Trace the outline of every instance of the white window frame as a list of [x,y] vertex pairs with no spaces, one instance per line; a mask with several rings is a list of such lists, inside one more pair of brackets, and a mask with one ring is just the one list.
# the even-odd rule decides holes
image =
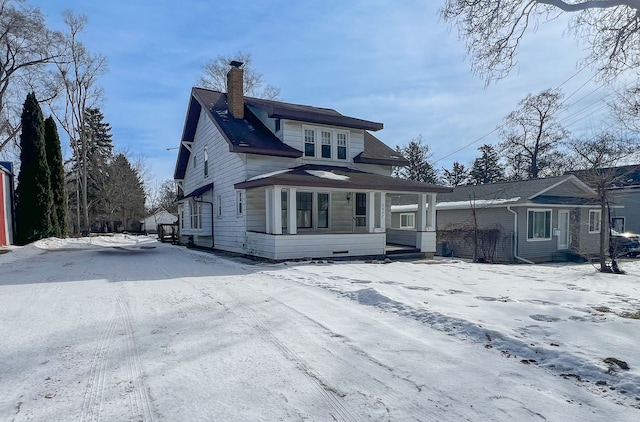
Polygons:
[[[303,158],[312,159],[316,159],[326,161],[338,161],[345,162],[349,160],[349,131],[320,126],[302,125]],[[323,157],[323,146],[330,145],[330,157]],[[314,151],[314,155],[307,155],[307,144],[313,144]],[[344,158],[339,158],[339,152],[340,148],[345,148]],[[325,133],[330,134],[328,139],[322,135]],[[310,138],[313,138],[313,143],[306,141]]]
[[[303,136],[302,140],[303,142],[303,153],[305,157],[316,158],[318,149],[316,143],[317,143],[316,136],[316,128],[305,126],[303,126],[302,134]],[[307,154],[307,145],[313,145],[313,155]],[[308,142],[308,137],[310,137],[312,142]]]
[[[349,132],[345,131],[336,131],[335,135],[336,141],[336,152],[335,156],[338,161],[349,161]],[[345,148],[345,158],[343,159],[339,158],[339,150],[342,146]],[[344,135],[344,139],[340,139],[341,135]],[[344,141],[344,145],[341,145],[342,141]]]
[[[399,227],[402,229],[414,229],[416,228],[415,223],[415,214],[413,213],[400,213],[400,218]],[[411,222],[411,224],[403,224],[403,217],[405,217],[410,218]]]
[[202,229],[202,203],[191,198],[190,203],[190,217],[191,229],[198,230]]
[[[331,130],[327,129],[322,129],[318,132],[320,132],[320,158],[327,159],[332,159],[333,155],[333,134]],[[328,146],[328,157],[324,157],[325,146]]]
[[236,191],[236,214],[239,218],[240,217],[244,215],[245,207],[243,192],[241,191]]
[[[552,239],[553,234],[552,225],[553,217],[553,213],[552,209],[527,209],[527,241],[534,241],[532,242],[541,241],[548,241]],[[530,223],[530,216],[529,218],[530,213],[534,213],[534,215],[538,213],[545,213],[549,212],[549,221],[547,222],[549,235],[548,237],[530,237],[529,229]],[[536,233],[535,225],[533,232]],[[545,224],[545,232],[547,232]],[[535,224],[535,218],[533,223]]]
[[222,198],[219,194],[216,198],[217,212],[217,218],[221,218],[223,217]]
[[[590,209],[589,212],[589,222],[588,233],[591,234],[600,233],[601,229],[601,219],[602,215],[600,209]],[[592,215],[596,216],[597,217],[592,220]]]
[[194,168],[194,170],[197,166],[197,156],[194,152],[192,159],[192,168]]

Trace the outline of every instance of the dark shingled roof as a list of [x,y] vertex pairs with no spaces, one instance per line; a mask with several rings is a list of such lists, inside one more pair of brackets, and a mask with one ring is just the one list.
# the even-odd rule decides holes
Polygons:
[[[356,163],[398,166],[405,166],[409,163],[398,153],[368,132],[382,129],[383,124],[342,115],[335,110],[254,98],[245,97],[245,119],[237,119],[231,116],[227,108],[227,94],[200,88],[193,88],[183,131],[182,142],[193,142],[201,110],[205,109],[229,145],[229,151],[233,152],[295,158],[302,157],[302,152],[284,143],[263,124],[255,115],[251,108],[266,112],[270,118],[280,118],[364,130],[364,151],[353,159]],[[184,178],[190,155],[189,149],[181,143],[174,173],[175,180]]]
[[389,147],[377,138],[365,130],[364,137],[364,151],[357,155],[353,160],[356,163],[389,165],[401,167],[405,166],[409,164],[407,160],[401,154]]
[[432,192],[450,192],[452,188],[381,175],[364,172],[348,168],[322,165],[303,165],[284,172],[251,179],[234,185],[235,189],[248,189],[252,188],[277,185],[303,187],[318,187],[334,189],[367,190],[372,190],[396,192],[419,192],[423,193]]
[[245,103],[261,110],[265,111],[270,118],[278,118],[343,127],[376,131],[383,129],[383,124],[342,115],[342,114],[332,109],[322,108],[281,102],[277,101],[245,97]]
[[469,201],[471,197],[477,200],[491,200],[521,198],[512,204],[528,202],[529,198],[541,196],[545,190],[550,188],[565,181],[571,180],[579,185],[585,186],[581,181],[574,176],[570,175],[563,176],[517,181],[465,186],[458,186],[450,193],[438,195],[437,202],[450,202]]
[[626,165],[628,166],[623,166],[591,170],[573,171],[569,173],[575,175],[588,184],[591,178],[592,180],[595,172],[595,177],[604,176],[611,178],[612,182],[612,189],[636,188],[640,188],[640,165]]
[[[237,119],[231,116],[228,111],[226,94],[214,91],[198,88],[192,88],[191,99],[184,127],[182,141],[193,142],[201,109],[205,108],[229,145],[229,151],[233,152],[297,158],[302,156],[302,152],[284,143],[278,138],[245,106],[245,119]],[[190,154],[187,148],[181,145],[174,175],[174,179],[183,179],[185,173]]]

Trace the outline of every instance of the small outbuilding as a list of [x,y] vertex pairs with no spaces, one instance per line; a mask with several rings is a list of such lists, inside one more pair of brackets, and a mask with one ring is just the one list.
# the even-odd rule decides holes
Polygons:
[[173,214],[166,210],[162,209],[150,215],[149,215],[140,221],[141,225],[141,231],[148,233],[157,233],[158,225],[165,224],[173,224],[178,222],[178,216]]

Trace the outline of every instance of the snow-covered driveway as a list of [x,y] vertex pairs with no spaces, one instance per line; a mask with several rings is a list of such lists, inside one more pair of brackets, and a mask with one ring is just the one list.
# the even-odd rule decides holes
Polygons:
[[[155,249],[110,248],[118,243],[85,245],[51,240],[0,255],[0,420],[5,421],[371,421],[573,421],[634,421],[640,419],[640,354],[636,352],[640,320],[618,316],[639,309],[640,265],[628,263],[629,275],[612,278],[595,273],[590,266],[546,267],[472,265],[461,261],[432,265],[405,263],[380,264],[359,262],[314,264],[306,263],[264,264],[231,259],[154,242]],[[630,365],[628,370],[602,360],[610,356]]]

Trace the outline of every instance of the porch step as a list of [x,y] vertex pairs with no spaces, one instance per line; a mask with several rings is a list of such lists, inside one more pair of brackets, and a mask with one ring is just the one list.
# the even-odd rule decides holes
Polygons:
[[393,260],[401,260],[405,259],[409,260],[414,259],[425,259],[425,253],[420,251],[418,248],[412,248],[406,247],[408,248],[398,248],[396,249],[392,248],[388,248],[386,253],[386,257]]

